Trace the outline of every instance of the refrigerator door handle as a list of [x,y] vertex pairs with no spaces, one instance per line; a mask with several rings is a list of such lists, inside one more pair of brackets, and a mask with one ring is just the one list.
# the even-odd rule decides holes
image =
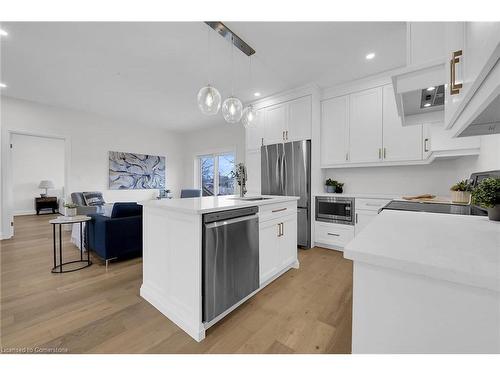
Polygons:
[[286,183],[287,178],[286,173],[286,159],[285,155],[282,156],[281,171],[281,184],[282,182],[281,193],[282,195],[286,195],[287,194],[286,187],[287,186]]

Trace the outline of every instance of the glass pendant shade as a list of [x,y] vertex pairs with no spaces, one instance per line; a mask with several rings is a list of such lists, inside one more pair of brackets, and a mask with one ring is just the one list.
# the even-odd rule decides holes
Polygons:
[[221,106],[221,95],[217,89],[209,85],[200,89],[197,96],[198,105],[202,113],[206,115],[213,115],[217,114]]
[[234,97],[229,97],[223,102],[222,107],[222,114],[225,120],[229,123],[236,123],[240,121],[242,117],[243,113],[243,107],[242,103],[238,98]]
[[242,123],[243,124],[245,128],[252,128],[256,126],[257,118],[257,113],[253,106],[248,106],[243,110]]

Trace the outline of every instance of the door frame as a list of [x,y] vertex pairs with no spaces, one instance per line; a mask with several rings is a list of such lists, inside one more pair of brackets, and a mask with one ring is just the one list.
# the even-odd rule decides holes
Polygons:
[[69,175],[71,163],[71,136],[32,131],[6,129],[2,136],[2,156],[1,160],[2,178],[2,194],[1,209],[2,228],[0,228],[0,239],[8,239],[14,237],[13,214],[13,165],[11,144],[13,135],[20,135],[44,138],[63,140],[65,146],[64,169],[64,185],[62,193],[62,197],[66,199],[70,190],[70,186]]

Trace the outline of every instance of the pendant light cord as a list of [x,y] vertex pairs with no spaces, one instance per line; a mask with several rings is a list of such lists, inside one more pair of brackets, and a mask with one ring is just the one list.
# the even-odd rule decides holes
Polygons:
[[231,96],[234,97],[234,38],[235,37],[231,36],[231,69],[232,73],[231,80]]

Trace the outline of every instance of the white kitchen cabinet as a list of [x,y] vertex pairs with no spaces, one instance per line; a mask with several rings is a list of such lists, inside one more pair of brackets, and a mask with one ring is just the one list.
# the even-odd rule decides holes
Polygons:
[[474,155],[480,147],[480,137],[476,136],[456,138],[452,138],[453,130],[445,128],[443,123],[423,124],[423,154],[424,160],[432,155],[437,155],[441,154],[445,156],[448,154],[451,156],[461,155],[461,154],[465,155],[469,152]]
[[354,237],[354,226],[345,224],[330,223],[326,222],[319,221],[315,221],[315,242],[317,245],[329,248],[336,250],[342,250],[347,243],[351,241]]
[[379,210],[390,202],[390,200],[383,199],[361,198],[355,198],[355,235],[357,236],[378,214]]
[[261,152],[260,148],[251,150],[247,150],[246,153],[245,162],[247,170],[247,181],[246,185],[248,194],[251,195],[261,195]]
[[266,221],[260,221],[259,226],[259,261],[260,283],[261,285],[265,283],[278,273],[293,264],[297,261],[297,218],[296,213],[283,215]]
[[259,149],[262,145],[264,136],[265,122],[265,110],[257,110],[257,117],[254,126],[245,129],[246,137],[246,150],[252,150]]
[[285,141],[293,141],[311,139],[312,107],[311,96],[306,96],[301,98],[295,99],[287,103],[288,105],[288,122],[285,131]]
[[355,235],[358,235],[368,224],[373,218],[377,216],[377,212],[375,211],[361,210],[357,210],[355,216]]
[[401,161],[422,160],[422,125],[406,126],[401,126],[401,120],[398,114],[392,85],[387,85],[383,87],[383,149],[382,156],[385,161]]
[[338,97],[326,100],[321,103],[321,135],[320,139],[321,155],[321,165],[324,166],[341,163],[348,161],[349,129],[349,95]]
[[[468,118],[479,111],[484,105],[484,101],[491,98],[498,89],[499,83],[491,80],[498,80],[497,76],[490,74],[500,58],[500,22],[454,22],[446,24],[445,40],[446,50],[446,58],[445,81],[447,85],[445,92],[445,103],[444,118],[445,128],[449,129],[457,125],[457,129],[453,132],[454,136],[461,134],[474,118]],[[452,59],[455,53],[456,58]]]
[[264,144],[268,145],[285,141],[285,134],[287,126],[288,111],[288,107],[286,103],[275,105],[265,109],[264,139]]
[[376,162],[382,160],[382,88],[379,87],[350,94],[349,129],[349,162]]

